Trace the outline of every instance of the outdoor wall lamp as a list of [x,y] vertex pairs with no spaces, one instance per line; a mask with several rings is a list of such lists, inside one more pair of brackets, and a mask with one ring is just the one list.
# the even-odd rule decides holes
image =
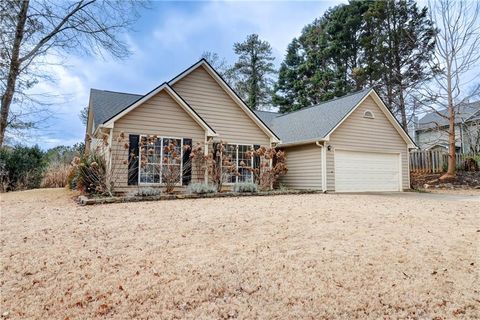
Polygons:
[[328,151],[331,151],[332,147],[331,145],[328,145],[327,148]]

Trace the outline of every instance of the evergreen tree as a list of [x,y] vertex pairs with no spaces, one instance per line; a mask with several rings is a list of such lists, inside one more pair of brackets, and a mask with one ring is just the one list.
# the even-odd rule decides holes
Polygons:
[[392,0],[373,3],[370,10],[376,26],[374,33],[374,37],[381,40],[374,48],[375,63],[380,67],[382,89],[380,92],[390,109],[399,116],[402,125],[406,130],[408,123],[407,114],[408,108],[407,103],[408,91],[429,79],[433,75],[428,63],[432,60],[435,46],[435,29],[427,14],[427,8],[418,9],[416,2],[411,0],[396,1]]
[[403,126],[407,127],[407,96],[410,89],[414,88],[431,76],[427,61],[431,60],[434,48],[435,30],[427,16],[427,8],[419,9],[413,0],[353,1],[346,5],[339,5],[326,12],[324,16],[304,28],[300,37],[292,41],[282,66],[276,86],[275,102],[283,113],[298,109],[369,87],[376,87],[390,109],[399,115]]
[[280,112],[284,113],[290,111],[295,111],[309,104],[308,94],[301,77],[302,70],[301,69],[305,59],[300,51],[301,48],[298,39],[294,39],[288,46],[286,56],[280,67],[278,80],[274,88],[274,92],[282,92],[282,95],[274,94],[273,99],[273,103],[280,106]]
[[244,42],[234,44],[234,51],[239,57],[233,68],[237,74],[238,78],[235,88],[240,95],[251,109],[255,110],[265,106],[269,106],[271,102],[272,90],[272,81],[271,77],[275,72],[274,66],[272,62],[274,59],[271,47],[269,43],[261,40],[257,34],[250,34]]

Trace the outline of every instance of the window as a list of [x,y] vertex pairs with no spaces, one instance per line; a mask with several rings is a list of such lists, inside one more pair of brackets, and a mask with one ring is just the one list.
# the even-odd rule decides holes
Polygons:
[[368,110],[367,109],[364,113],[364,117],[363,115],[364,118],[374,119],[374,115],[372,111]]
[[248,167],[252,167],[253,161],[253,157],[248,157],[246,154],[252,147],[248,145],[239,145],[238,148],[238,164],[237,166],[239,175],[237,177],[237,182],[252,182],[252,172],[251,172],[244,168],[244,166]]
[[162,179],[171,179],[177,183],[180,183],[182,180],[182,143],[182,139],[164,138],[162,140],[163,144],[162,151]]
[[238,175],[228,173],[224,171],[225,183],[247,182],[253,182],[253,174],[243,167],[252,167],[253,161],[253,157],[248,157],[247,152],[252,149],[253,145],[246,145],[226,144],[225,147],[225,155],[227,158],[223,160],[223,163],[226,164],[232,163],[235,167],[238,172]]
[[[179,184],[181,181],[183,148],[182,147],[182,139],[172,138],[162,138],[141,136],[140,145],[139,149],[141,162],[139,166],[139,184],[162,184],[162,169],[164,170],[169,166],[178,167],[179,176],[178,176]],[[171,142],[173,148],[167,152],[165,148],[169,146]],[[174,161],[174,152],[180,155]]]

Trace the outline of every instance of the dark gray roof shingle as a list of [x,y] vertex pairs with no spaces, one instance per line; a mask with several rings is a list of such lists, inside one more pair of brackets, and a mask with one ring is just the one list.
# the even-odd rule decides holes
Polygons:
[[[419,120],[417,126],[417,130],[424,130],[433,128],[445,126],[449,124],[448,120],[440,115],[446,115],[448,114],[448,109],[441,109],[437,113],[433,111],[427,114]],[[478,102],[467,103],[459,105],[457,109],[457,113],[455,119],[457,123],[461,123],[467,121],[474,120],[477,116],[480,110],[480,101],[476,101]]]
[[143,95],[124,93],[108,91],[105,90],[91,89],[90,95],[91,99],[91,104],[93,112],[94,117],[95,129],[99,125],[103,123],[116,115],[135,102],[139,100]]
[[275,117],[271,120],[270,128],[279,136],[283,143],[294,143],[308,140],[324,138],[365,96],[369,93],[371,89],[366,89],[361,91],[328,101],[315,106],[310,107]]
[[280,113],[266,111],[254,110],[254,112],[267,126],[271,127],[273,119],[281,115]]

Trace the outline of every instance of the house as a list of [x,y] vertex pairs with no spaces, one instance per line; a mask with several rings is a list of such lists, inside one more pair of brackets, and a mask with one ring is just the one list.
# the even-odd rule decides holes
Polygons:
[[[92,89],[90,94],[87,132],[95,139],[108,138],[113,150],[116,142],[113,138],[123,133],[128,137],[131,153],[141,156],[143,151],[138,142],[150,135],[161,137],[159,145],[155,147],[155,153],[161,153],[163,143],[174,140],[180,145],[201,143],[207,151],[215,141],[226,141],[235,151],[232,155],[233,161],[240,170],[240,163],[254,160],[245,158],[246,151],[257,146],[275,146],[287,151],[287,163],[289,170],[280,182],[291,188],[346,192],[351,191],[398,191],[409,188],[408,150],[416,146],[385,106],[374,90],[366,90],[312,107],[283,115],[260,111],[252,112],[206,60],[202,59],[170,81],[162,84],[145,95],[138,95]],[[132,158],[115,160],[115,151],[106,154],[110,165],[129,167],[120,174],[119,190],[140,186],[162,186],[162,179],[148,170],[150,163],[140,166]],[[178,186],[184,186],[193,181],[205,181],[206,175],[190,174],[181,177]],[[252,181],[254,177],[247,171],[239,170],[241,175],[229,178],[228,183]]]
[[[444,117],[449,114],[447,109],[443,109],[438,111],[433,111],[426,114],[419,120],[414,122],[413,137],[416,143],[420,149],[429,150],[438,150],[448,152],[449,137],[448,133],[449,127],[449,123],[448,118]],[[465,103],[458,106],[455,117],[455,123],[456,151],[466,153],[480,153],[480,101],[470,103]]]

